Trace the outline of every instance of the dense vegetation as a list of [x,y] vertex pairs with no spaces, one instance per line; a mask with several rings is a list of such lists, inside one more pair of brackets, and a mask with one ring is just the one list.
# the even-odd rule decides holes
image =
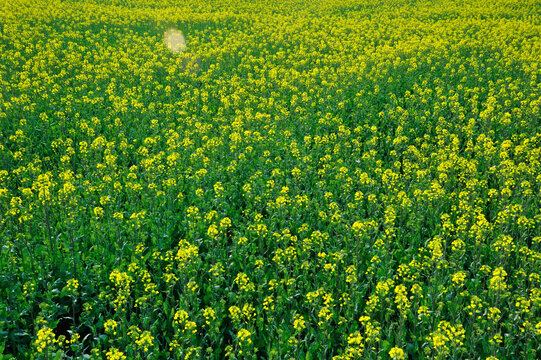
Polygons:
[[[21,0],[0,2],[0,355],[1,359],[197,359],[541,359],[541,3],[537,0],[520,1],[338,0],[326,1]],[[186,38],[186,48],[174,53],[167,48],[164,35],[168,29],[180,29]]]

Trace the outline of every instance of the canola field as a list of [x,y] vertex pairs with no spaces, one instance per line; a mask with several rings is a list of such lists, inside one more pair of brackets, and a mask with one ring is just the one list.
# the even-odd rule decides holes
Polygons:
[[382,359],[540,359],[541,355],[541,4],[540,0],[407,0],[258,0],[175,1],[171,0],[21,0],[0,2],[0,359]]

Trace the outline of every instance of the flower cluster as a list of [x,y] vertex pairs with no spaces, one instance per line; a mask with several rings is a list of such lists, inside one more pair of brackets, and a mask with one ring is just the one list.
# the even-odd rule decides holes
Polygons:
[[395,1],[391,0],[237,1],[218,0],[86,1],[20,0],[1,6],[0,65],[0,284],[1,332],[8,332],[2,348],[7,357],[121,359],[287,359],[291,358],[354,359],[540,358],[541,320],[541,97],[539,26],[541,17],[534,1]]

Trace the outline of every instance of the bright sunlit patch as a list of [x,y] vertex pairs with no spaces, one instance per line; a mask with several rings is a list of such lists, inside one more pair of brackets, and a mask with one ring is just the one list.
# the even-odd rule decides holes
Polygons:
[[168,29],[164,35],[164,39],[165,43],[169,50],[176,53],[180,53],[186,49],[186,42],[184,36],[180,30],[174,29]]

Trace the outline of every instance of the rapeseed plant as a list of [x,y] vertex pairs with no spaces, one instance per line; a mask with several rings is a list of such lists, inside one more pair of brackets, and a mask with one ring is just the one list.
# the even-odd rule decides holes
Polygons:
[[250,359],[313,358],[332,359],[479,358],[483,359],[540,358],[541,316],[541,206],[541,174],[539,13],[533,1],[460,2],[455,0],[406,2],[363,0],[256,2],[215,0],[174,3],[167,1],[21,1],[0,5],[3,24],[0,45],[0,301],[2,314],[0,347],[5,355],[20,358],[164,359]]

